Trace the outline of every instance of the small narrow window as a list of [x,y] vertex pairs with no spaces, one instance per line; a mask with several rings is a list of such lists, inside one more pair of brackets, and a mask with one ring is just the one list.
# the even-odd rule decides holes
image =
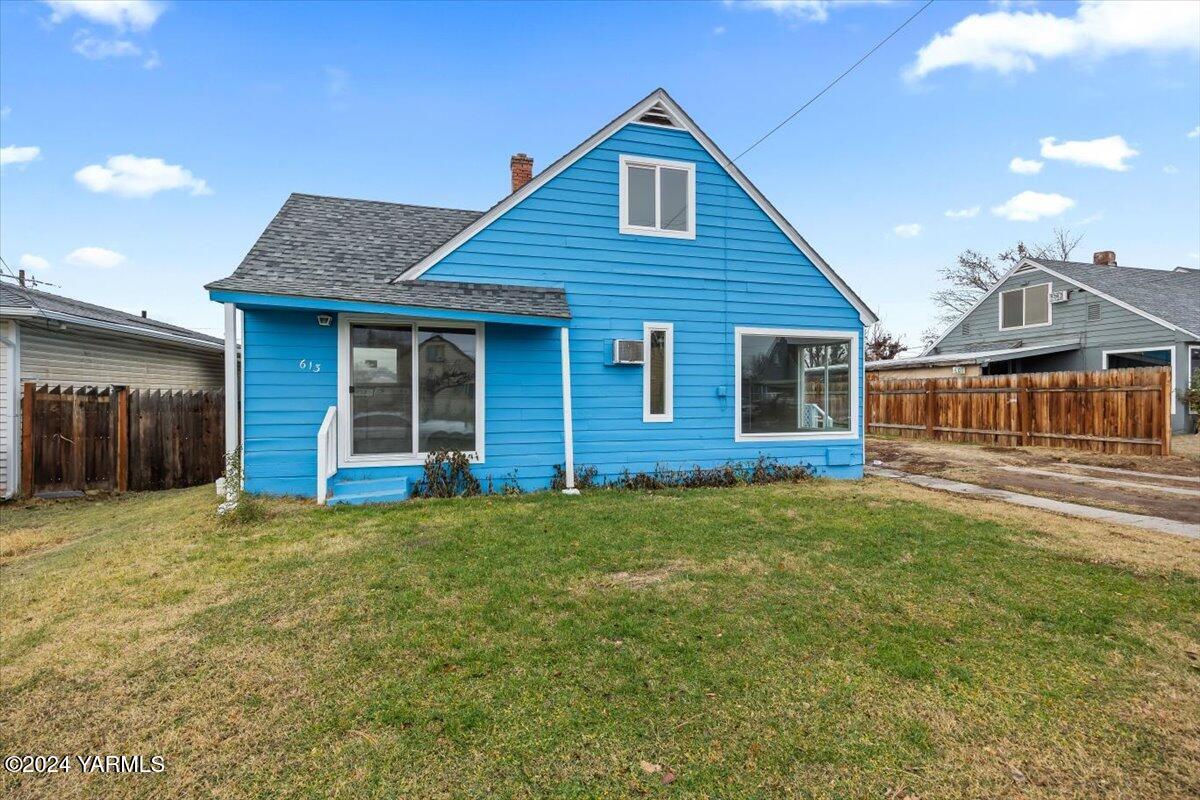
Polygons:
[[643,329],[644,356],[643,371],[643,422],[671,422],[673,418],[673,325],[669,323],[645,323]]
[[690,163],[654,160],[622,155],[619,160],[620,174],[619,178],[620,232],[626,234],[687,238],[695,238],[695,165]]

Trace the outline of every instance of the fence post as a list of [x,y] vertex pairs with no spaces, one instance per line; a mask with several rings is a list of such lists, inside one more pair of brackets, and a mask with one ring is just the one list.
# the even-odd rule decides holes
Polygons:
[[24,497],[31,497],[33,493],[34,473],[34,404],[37,385],[33,382],[25,382],[23,389],[22,413],[21,476],[21,490]]
[[114,386],[116,422],[114,435],[116,452],[113,461],[115,473],[115,488],[118,493],[126,492],[128,488],[129,442],[129,399],[128,386]]
[[1018,406],[1018,422],[1020,433],[1020,442],[1023,447],[1030,444],[1031,419],[1030,396],[1030,375],[1021,373],[1018,377],[1019,392],[1017,396]]
[[926,436],[931,439],[935,437],[936,395],[936,379],[928,377],[925,381],[925,426]]
[[1160,376],[1161,399],[1165,410],[1163,428],[1161,434],[1162,447],[1161,454],[1168,457],[1171,453],[1172,413],[1174,408],[1174,402],[1172,378],[1172,368],[1166,367],[1161,369]]

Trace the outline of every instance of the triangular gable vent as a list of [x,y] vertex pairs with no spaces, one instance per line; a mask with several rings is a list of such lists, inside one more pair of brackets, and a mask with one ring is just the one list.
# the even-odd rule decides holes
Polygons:
[[683,128],[671,113],[660,103],[655,103],[644,113],[637,119],[637,122],[645,124],[655,125],[663,127],[678,128]]

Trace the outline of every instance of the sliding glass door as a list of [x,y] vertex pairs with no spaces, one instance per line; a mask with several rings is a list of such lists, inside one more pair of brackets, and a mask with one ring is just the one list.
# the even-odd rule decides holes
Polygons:
[[343,332],[348,350],[348,452],[343,453],[351,460],[369,464],[387,460],[388,455],[413,459],[436,450],[455,450],[472,453],[478,452],[477,427],[477,387],[479,380],[479,336],[475,326],[443,326],[351,321]]

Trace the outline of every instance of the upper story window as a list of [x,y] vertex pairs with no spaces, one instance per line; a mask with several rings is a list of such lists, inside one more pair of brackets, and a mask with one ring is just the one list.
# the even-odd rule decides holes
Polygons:
[[622,155],[620,159],[619,193],[620,197],[620,233],[680,238],[695,238],[695,164]]
[[1051,323],[1051,315],[1049,298],[1051,283],[1044,283],[1000,293],[999,326],[1001,330],[1048,325]]

